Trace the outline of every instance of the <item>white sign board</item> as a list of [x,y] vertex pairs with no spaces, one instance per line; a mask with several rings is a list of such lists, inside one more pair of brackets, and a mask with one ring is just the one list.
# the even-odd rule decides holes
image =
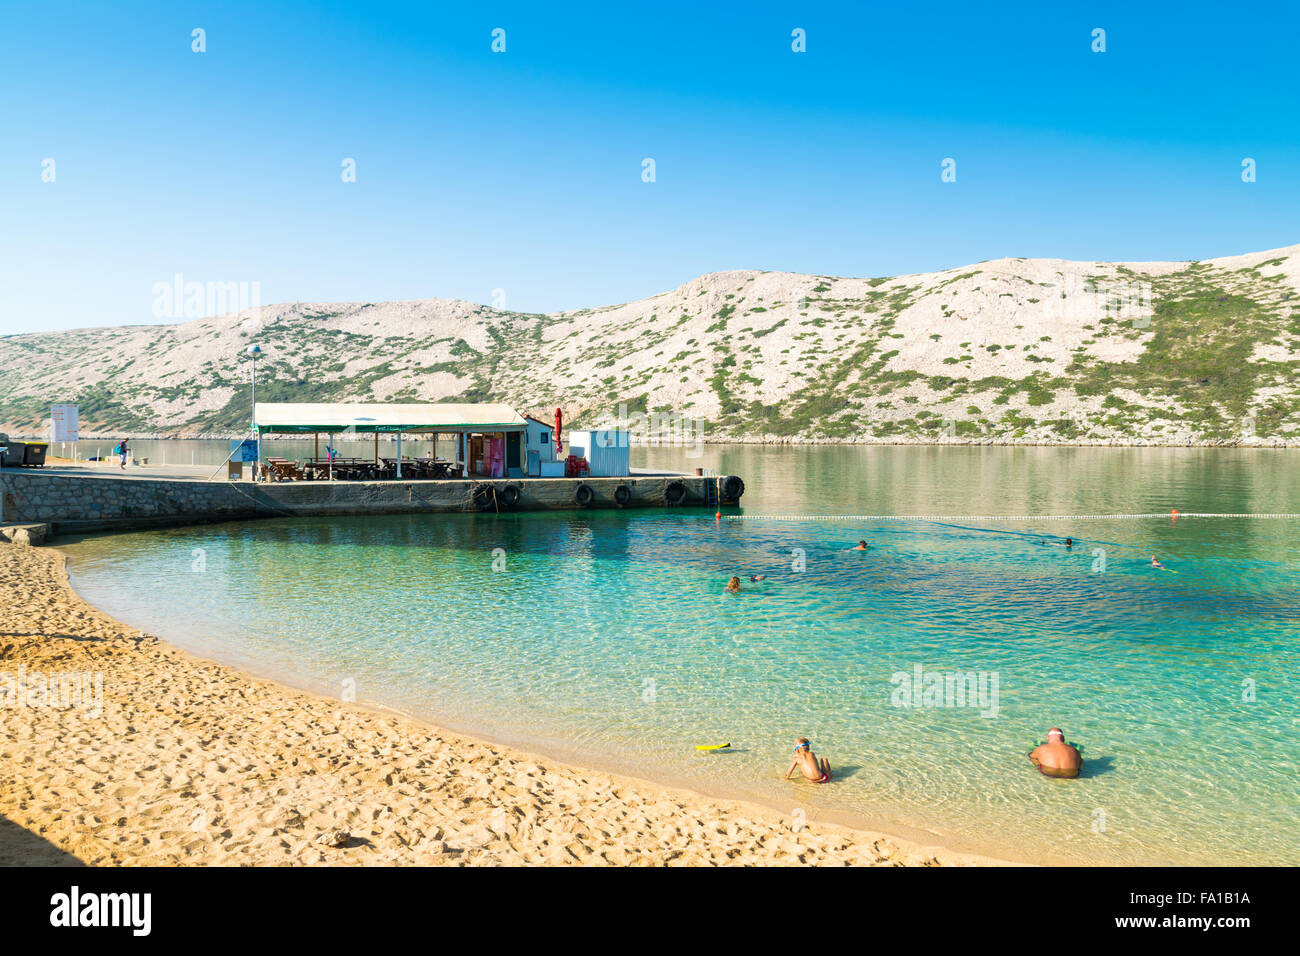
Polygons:
[[50,442],[78,442],[78,404],[52,404],[51,409],[51,427]]

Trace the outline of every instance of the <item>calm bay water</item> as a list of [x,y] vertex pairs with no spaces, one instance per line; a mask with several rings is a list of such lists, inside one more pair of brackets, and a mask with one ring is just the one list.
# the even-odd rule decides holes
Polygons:
[[[867,447],[787,448],[709,447],[698,460],[674,450],[637,450],[636,467],[713,467],[743,476],[748,487],[738,519],[669,511],[300,519],[99,537],[68,543],[73,583],[86,598],[125,621],[197,653],[333,696],[354,679],[358,700],[391,706],[450,727],[579,762],[835,819],[1012,858],[1067,862],[1300,864],[1300,829],[1296,825],[1297,757],[1285,738],[1300,726],[1300,519],[1180,518],[1043,521],[945,517],[941,520],[814,520],[833,515],[1082,515],[1185,512],[1300,513],[1294,453],[1270,450]],[[900,707],[892,677],[974,672],[997,689],[997,705]],[[1034,774],[1024,754],[1054,723],[1086,747],[1083,778],[1056,782]],[[831,787],[781,782],[796,735],[807,735],[838,769]],[[731,574],[768,576],[737,596],[721,590]],[[733,750],[705,756],[693,745],[725,741]],[[861,537],[872,545],[868,552],[845,551]],[[1150,568],[1153,553],[1171,570]]]

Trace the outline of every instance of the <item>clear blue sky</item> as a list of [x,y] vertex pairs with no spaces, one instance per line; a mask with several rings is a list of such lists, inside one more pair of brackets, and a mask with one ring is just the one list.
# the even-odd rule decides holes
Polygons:
[[[152,321],[153,285],[180,272],[188,282],[260,282],[262,303],[457,297],[485,303],[502,287],[508,308],[534,312],[593,306],[653,295],[709,271],[742,268],[869,276],[934,270],[1002,256],[1120,259],[1201,259],[1300,242],[1300,14],[1293,4],[1000,3],[966,4],[505,4],[427,3],[5,3],[0,6],[0,333]],[[939,181],[943,158],[957,159],[957,183]],[[207,53],[191,53],[191,29],[206,29]],[[1258,182],[1241,182],[1242,158],[1258,161]],[[807,53],[791,52],[791,29],[807,30]],[[1090,52],[1093,28],[1107,30],[1107,53]],[[340,181],[343,158],[357,160],[357,183]],[[656,159],[657,182],[641,182],[642,158]],[[490,52],[494,27],[506,29],[506,53]],[[56,160],[56,182],[41,182],[43,159]]]

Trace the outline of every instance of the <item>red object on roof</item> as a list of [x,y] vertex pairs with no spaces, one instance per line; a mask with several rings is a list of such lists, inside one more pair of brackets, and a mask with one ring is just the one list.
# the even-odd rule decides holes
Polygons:
[[561,451],[563,447],[561,438],[562,416],[561,409],[557,407],[555,411],[555,443],[557,453]]

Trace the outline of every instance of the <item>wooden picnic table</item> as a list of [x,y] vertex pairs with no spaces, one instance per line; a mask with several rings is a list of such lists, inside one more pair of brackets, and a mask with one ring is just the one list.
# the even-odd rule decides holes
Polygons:
[[304,480],[306,476],[303,469],[297,464],[284,458],[268,457],[265,461],[264,472],[274,481],[294,480]]
[[[402,473],[404,478],[429,479],[443,479],[449,477],[455,463],[447,460],[437,459],[402,459]],[[397,460],[392,458],[382,459],[385,466],[384,471],[386,477],[396,477],[396,468]]]
[[376,469],[373,460],[369,459],[334,457],[336,458],[310,459],[304,461],[303,467],[311,469],[319,479],[332,477],[339,480],[363,480],[371,475]]
[[[381,458],[378,463],[369,458],[337,458],[331,459],[325,458],[305,459],[300,463],[303,474],[317,479],[356,480],[395,480],[397,470],[397,458]],[[460,477],[459,469],[454,461],[439,459],[417,459],[402,459],[402,478],[434,480]]]

